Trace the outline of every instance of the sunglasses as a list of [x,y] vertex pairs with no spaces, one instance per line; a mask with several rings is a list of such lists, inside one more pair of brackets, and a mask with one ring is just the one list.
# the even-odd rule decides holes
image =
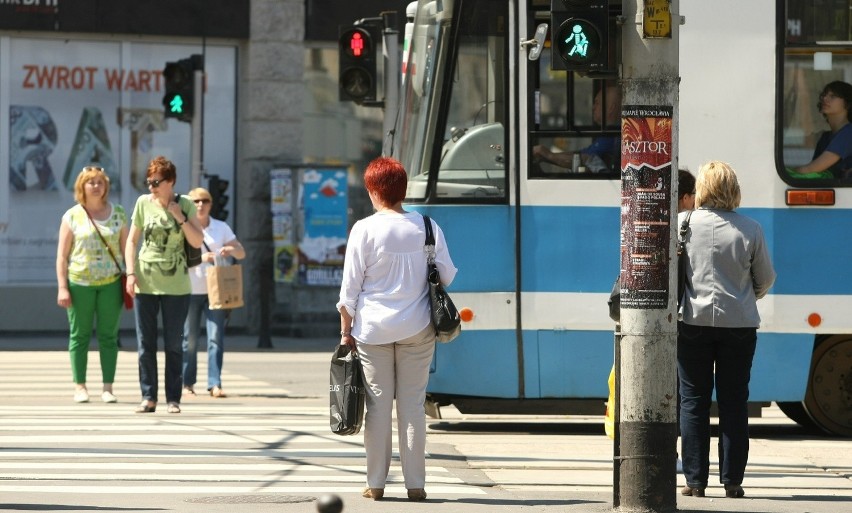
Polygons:
[[197,204],[199,203],[203,204],[207,204],[211,203],[211,200],[209,199],[204,198],[202,199],[196,199],[192,201]]
[[167,180],[161,179],[157,179],[153,180],[146,180],[145,183],[146,186],[149,187],[157,188],[162,183],[166,181]]

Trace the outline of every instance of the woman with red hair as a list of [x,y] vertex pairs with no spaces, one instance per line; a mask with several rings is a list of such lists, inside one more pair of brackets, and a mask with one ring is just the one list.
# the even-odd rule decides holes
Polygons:
[[[425,500],[425,392],[437,334],[431,322],[427,292],[427,256],[424,248],[426,235],[423,215],[402,209],[407,186],[407,174],[402,164],[391,158],[379,157],[367,166],[364,178],[366,188],[376,212],[353,225],[347,245],[338,309],[341,321],[341,342],[359,353],[367,386],[364,446],[367,454],[367,487],[361,495],[377,501],[383,497],[392,454],[392,418],[393,402],[396,397],[398,447],[408,500],[419,501]],[[444,286],[451,283],[457,271],[450,257],[442,229],[431,220],[435,241],[436,263]]]

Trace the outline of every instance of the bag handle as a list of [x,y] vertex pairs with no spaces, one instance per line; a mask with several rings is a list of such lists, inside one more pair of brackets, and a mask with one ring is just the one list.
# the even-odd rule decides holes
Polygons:
[[688,231],[690,220],[693,210],[690,210],[685,218],[681,224],[679,231],[678,251],[678,255],[686,252],[686,236]]
[[425,250],[427,254],[427,265],[434,265],[436,256],[435,249],[435,243],[430,216],[423,216],[426,235],[425,240]]
[[115,264],[120,274],[124,273],[115,256],[113,252],[105,239],[101,233],[98,227],[90,213],[85,207],[81,205],[88,217],[90,221],[93,226],[95,231],[101,240]]

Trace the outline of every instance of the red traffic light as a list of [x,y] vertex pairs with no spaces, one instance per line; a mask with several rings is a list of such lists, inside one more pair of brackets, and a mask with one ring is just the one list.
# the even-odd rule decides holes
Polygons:
[[359,28],[352,28],[343,33],[340,39],[341,50],[347,55],[354,58],[359,59],[370,55],[372,50],[372,40],[370,34],[366,30]]

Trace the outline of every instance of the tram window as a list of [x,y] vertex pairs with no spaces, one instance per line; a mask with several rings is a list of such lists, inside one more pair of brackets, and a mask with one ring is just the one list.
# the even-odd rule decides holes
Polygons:
[[532,124],[535,128],[530,131],[530,178],[616,178],[620,176],[619,161],[621,93],[618,85],[613,81],[575,76],[567,72],[555,72],[549,69],[549,62],[543,62],[538,69],[538,87],[534,95],[532,109]]
[[[446,106],[444,123],[437,133],[443,135],[435,194],[436,201],[461,202],[504,202],[507,198],[506,150],[508,109],[507,93],[508,87],[506,74],[509,60],[507,45],[508,18],[506,8],[494,9],[494,2],[480,0],[461,4],[462,11],[457,16],[458,28],[457,47],[449,80],[442,79],[447,86],[449,100]],[[419,189],[425,191],[425,175],[418,175],[409,182],[409,197],[416,197]]]
[[784,180],[795,186],[852,186],[852,108],[852,26],[850,16],[851,0],[830,0],[819,4],[786,2],[786,31],[784,39],[783,67],[781,71],[782,92],[781,103],[782,117],[779,172]]

